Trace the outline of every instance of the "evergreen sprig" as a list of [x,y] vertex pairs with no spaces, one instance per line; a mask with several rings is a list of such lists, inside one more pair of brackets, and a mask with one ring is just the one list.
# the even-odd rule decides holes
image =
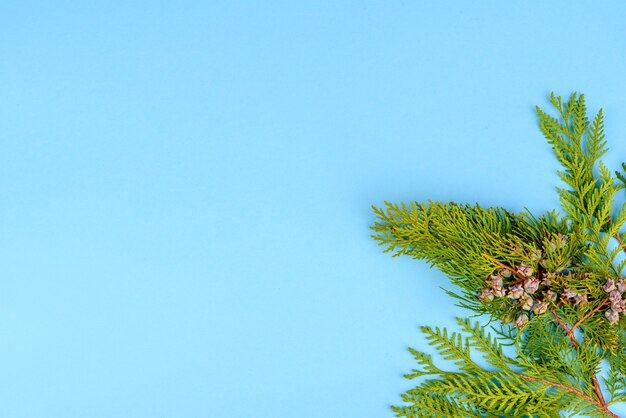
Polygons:
[[[450,332],[446,329],[422,327],[422,332],[443,360],[451,363],[455,370],[447,371],[436,365],[429,354],[411,349],[419,367],[405,377],[421,379],[419,385],[401,396],[406,405],[391,407],[398,417],[559,417],[564,416],[617,417],[609,408],[613,403],[626,401],[626,277],[621,276],[626,264],[626,257],[619,260],[619,254],[625,250],[626,204],[617,207],[614,196],[626,186],[626,164],[622,164],[623,172],[612,173],[599,159],[607,152],[602,109],[592,120],[588,119],[584,96],[575,93],[566,101],[552,94],[550,100],[557,113],[555,117],[537,107],[540,128],[562,167],[558,173],[565,186],[557,188],[563,213],[553,211],[535,216],[528,211],[513,213],[503,208],[486,208],[464,204],[434,202],[386,203],[383,208],[373,207],[377,221],[372,227],[374,239],[394,256],[405,255],[428,262],[447,275],[456,288],[446,291],[458,300],[459,305],[496,320],[500,327],[490,326],[496,336],[492,336],[487,327],[458,318],[459,332]],[[515,354],[505,354],[503,346],[511,346]],[[597,376],[603,369],[604,373],[601,386]]]

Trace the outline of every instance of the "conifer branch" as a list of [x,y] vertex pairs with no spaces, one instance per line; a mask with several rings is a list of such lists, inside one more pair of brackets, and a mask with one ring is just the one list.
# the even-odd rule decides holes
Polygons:
[[571,329],[567,326],[556,312],[554,308],[553,307],[550,311],[553,316],[558,324],[563,330],[567,335],[571,342],[574,347],[577,348],[579,347],[579,344],[575,337],[575,336]]
[[574,394],[586,400],[595,405],[605,413],[609,416],[613,418],[621,418],[609,410],[606,404],[603,399],[599,403],[599,401],[575,389],[560,383],[550,381],[546,379],[542,378],[528,376],[521,374],[520,375],[521,378],[531,381],[539,381],[549,386],[556,387],[560,388],[566,391]]
[[[563,214],[553,211],[537,216],[527,211],[517,214],[502,208],[485,208],[475,205],[436,202],[386,203],[384,208],[373,207],[377,222],[371,227],[376,241],[395,256],[406,255],[426,262],[442,271],[457,289],[445,291],[460,301],[459,305],[500,322],[497,340],[485,331],[485,327],[459,319],[462,333],[422,327],[427,339],[444,360],[453,362],[461,372],[449,372],[435,365],[430,355],[411,349],[420,367],[409,374],[408,378],[428,378],[402,397],[410,405],[391,408],[401,417],[485,417],[489,416],[556,417],[565,412],[593,417],[617,417],[607,406],[626,399],[626,279],[620,274],[626,267],[626,260],[617,262],[616,258],[626,247],[621,231],[626,224],[626,204],[614,211],[616,193],[626,188],[626,164],[613,176],[600,159],[607,152],[602,109],[591,121],[588,117],[584,96],[575,93],[566,101],[552,94],[549,100],[558,112],[556,118],[538,108],[539,125],[562,168],[558,173],[565,186],[557,188]],[[602,361],[608,361],[609,369],[604,379],[607,397],[603,392],[596,375]],[[485,370],[469,355],[472,348],[480,352],[491,368]],[[507,357],[501,349],[504,344],[516,350],[516,357]],[[618,247],[610,245],[613,238],[618,242]]]
[[[615,233],[614,237],[618,242],[620,248],[625,252],[626,252],[626,245],[621,237],[619,230]],[[610,225],[614,224],[613,223],[612,219],[611,221],[610,219]]]
[[573,333],[573,331],[589,318],[600,310],[601,308],[610,304],[609,300],[607,299],[592,310],[588,312],[583,316],[571,327],[570,331]]
[[[559,325],[565,332],[569,338],[572,344],[578,352],[580,347],[578,342],[576,339],[573,330],[578,326],[593,313],[597,311],[603,304],[591,312],[582,317],[575,325],[570,328],[566,325],[556,312],[554,308],[551,309],[551,313]],[[606,408],[606,403],[601,389],[595,373],[591,377],[591,381],[599,401],[599,405]]]
[[526,277],[513,268],[506,265],[496,260],[493,260],[494,265],[495,264],[502,269],[506,270],[510,272],[518,278],[518,281],[512,283],[514,284],[518,283],[522,281],[526,280]]
[[626,253],[626,247],[619,233],[619,232],[615,234],[615,237],[623,251],[625,251]]

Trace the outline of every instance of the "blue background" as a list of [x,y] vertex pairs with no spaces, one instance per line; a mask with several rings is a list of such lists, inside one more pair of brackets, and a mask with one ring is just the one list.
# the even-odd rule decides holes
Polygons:
[[367,2],[172,2],[33,2],[4,0],[0,4],[0,203],[0,417],[198,417],[227,418],[392,417],[388,408],[411,383],[400,377],[414,366],[406,346],[425,348],[417,325],[452,325],[454,316],[465,314],[438,288],[448,283],[440,273],[410,259],[390,259],[370,240],[371,204],[427,199],[501,205],[516,212],[526,206],[537,213],[557,206],[555,162],[537,127],[534,104],[546,105],[550,90],[566,96],[576,89],[587,94],[591,112],[604,107],[610,151],[605,160],[613,168],[626,157],[625,6],[623,2],[516,1],[444,2],[427,1]]

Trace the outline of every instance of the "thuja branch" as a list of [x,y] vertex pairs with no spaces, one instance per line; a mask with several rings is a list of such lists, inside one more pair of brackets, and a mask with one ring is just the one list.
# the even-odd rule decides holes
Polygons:
[[571,333],[585,321],[600,310],[601,308],[605,306],[610,305],[610,301],[607,299],[602,303],[592,310],[588,312],[575,323],[571,328]]
[[[554,308],[551,309],[551,312],[556,321],[559,325],[565,332],[569,338],[572,344],[579,353],[580,355],[580,347],[578,342],[576,339],[573,330],[578,326],[586,319],[589,318],[594,311],[597,311],[598,308],[586,315],[582,318],[571,328],[568,327],[563,320],[559,316]],[[607,405],[595,373],[591,374],[591,381],[599,401],[599,405],[606,408]]]
[[565,385],[557,382],[553,382],[544,378],[533,377],[521,374],[519,376],[524,379],[530,381],[539,381],[549,386],[556,387],[560,388],[568,392],[572,393],[585,399],[596,406],[609,416],[613,418],[621,418],[609,410],[607,405],[603,399],[599,401],[575,389]]
[[[619,230],[615,233],[614,238],[617,240],[620,247],[625,253],[626,251],[626,244],[624,243],[619,231]],[[613,225],[613,218],[609,219],[609,225]]]
[[615,237],[623,251],[625,251],[626,253],[626,247],[619,233],[619,232],[615,234]]
[[551,313],[560,327],[562,328],[569,338],[573,346],[578,349],[579,348],[579,344],[575,337],[574,333],[572,331],[563,321],[557,313],[555,309],[551,307]]
[[[552,94],[549,100],[556,110],[556,117],[537,107],[540,128],[561,166],[560,177],[564,184],[557,189],[561,205],[560,210],[534,215],[527,211],[516,214],[499,207],[485,208],[475,205],[435,202],[401,204],[385,203],[385,209],[373,207],[378,220],[372,228],[374,239],[392,253],[426,261],[446,274],[457,289],[448,293],[461,300],[460,305],[478,314],[486,314],[501,323],[500,337],[519,343],[519,363],[504,358],[498,341],[490,337],[483,328],[476,328],[468,341],[463,340],[460,335],[444,330],[429,340],[445,357],[463,368],[462,355],[474,342],[490,364],[497,366],[510,362],[526,367],[539,377],[524,376],[525,381],[536,381],[568,391],[570,398],[556,400],[548,394],[520,394],[511,389],[504,390],[507,381],[493,381],[470,365],[461,376],[472,380],[468,388],[482,388],[490,393],[476,394],[475,398],[446,391],[448,386],[444,376],[419,386],[405,397],[414,404],[408,409],[394,408],[399,416],[432,416],[434,410],[441,416],[485,415],[508,416],[559,416],[561,411],[583,412],[570,397],[576,396],[596,406],[608,416],[617,417],[609,411],[596,375],[596,366],[603,360],[609,360],[611,370],[605,384],[612,403],[626,398],[626,381],[619,371],[626,367],[626,351],[620,346],[626,324],[626,278],[622,277],[620,269],[624,264],[614,260],[618,252],[626,250],[625,240],[620,232],[626,224],[626,205],[614,211],[616,193],[626,188],[617,184],[617,178],[626,185],[626,173],[613,175],[599,160],[607,151],[601,110],[591,121],[588,117],[584,96],[574,94],[567,101]],[[416,372],[416,376],[437,372],[428,355],[420,354],[415,357],[425,370]],[[508,405],[484,404],[486,398],[508,399]],[[562,383],[569,381],[582,383],[588,389],[587,393]],[[578,356],[563,358],[563,350],[574,348]],[[611,236],[618,242],[619,248],[609,249]],[[583,339],[577,341],[575,333],[579,329],[584,330]],[[595,352],[587,347],[599,347]]]
[[518,282],[523,281],[527,278],[524,276],[515,269],[504,264],[496,260],[493,260],[494,263],[500,267],[500,268],[508,271],[515,275],[518,279]]

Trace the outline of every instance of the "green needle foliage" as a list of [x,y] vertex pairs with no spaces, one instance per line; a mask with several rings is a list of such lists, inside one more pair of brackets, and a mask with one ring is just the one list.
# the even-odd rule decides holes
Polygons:
[[584,95],[573,94],[567,102],[552,94],[551,103],[557,111],[553,116],[537,107],[540,127],[562,167],[559,175],[565,186],[558,188],[562,213],[554,211],[538,215],[529,212],[511,213],[505,209],[436,202],[397,204],[386,202],[383,208],[372,207],[378,220],[372,227],[374,239],[394,256],[405,255],[425,261],[445,273],[456,287],[447,291],[462,306],[480,315],[488,315],[494,325],[484,326],[458,318],[461,331],[451,333],[445,329],[421,327],[428,341],[450,367],[441,369],[427,353],[410,349],[419,366],[405,377],[420,381],[417,386],[401,396],[406,405],[391,407],[398,417],[560,417],[564,416],[617,417],[609,408],[614,403],[626,401],[626,278],[622,277],[626,257],[618,257],[625,249],[623,228],[626,218],[626,204],[616,208],[615,195],[626,186],[626,174],[610,172],[600,159],[607,152],[601,109],[591,122],[587,117]]

